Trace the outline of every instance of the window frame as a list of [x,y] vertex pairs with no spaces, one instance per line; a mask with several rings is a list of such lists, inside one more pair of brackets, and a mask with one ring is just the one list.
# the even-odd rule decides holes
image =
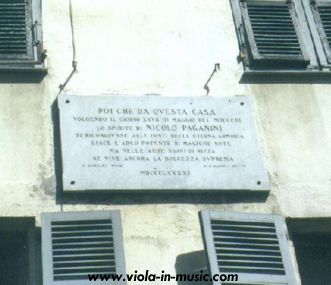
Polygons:
[[[220,219],[232,221],[241,221],[264,222],[274,223],[279,243],[280,250],[286,275],[256,274],[258,273],[238,273],[238,282],[251,284],[260,283],[274,285],[272,284],[297,285],[298,283],[295,274],[295,269],[292,258],[288,241],[288,235],[285,221],[281,216],[268,214],[243,213],[233,212],[209,211],[200,211],[200,222],[209,270],[211,275],[218,274],[222,274],[224,273],[219,271],[218,262],[211,225],[211,220],[216,219]],[[211,284],[216,285],[220,283],[215,281]]]
[[[120,211],[118,210],[114,210],[112,211],[86,211],[66,212],[42,213],[41,217],[42,221],[42,260],[43,282],[44,285],[78,285],[91,284],[91,281],[87,280],[74,280],[54,281],[53,278],[53,258],[52,260],[51,222],[55,221],[82,220],[110,219],[112,223],[113,238],[114,246],[114,258],[116,265],[116,274],[126,274],[125,261],[123,239]],[[108,284],[125,285],[127,281],[109,282],[108,280]],[[97,281],[93,281],[93,284],[98,285],[104,284],[104,281],[99,280]]]

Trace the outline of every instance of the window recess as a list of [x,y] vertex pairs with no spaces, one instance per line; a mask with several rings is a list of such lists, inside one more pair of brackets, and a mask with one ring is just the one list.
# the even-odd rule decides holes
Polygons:
[[331,221],[330,217],[322,217],[316,218],[288,218],[287,223],[293,242],[297,261],[301,279],[301,285],[310,285],[312,284],[317,285],[331,284],[331,274],[330,270],[331,260]]
[[[204,211],[200,213],[202,230],[209,268],[211,274],[238,274],[238,281],[231,283],[224,282],[223,285],[234,284],[274,284],[294,285],[298,284],[295,276],[287,238],[287,232],[285,223],[282,217],[271,215],[225,212],[214,212]],[[220,283],[214,282],[215,285]]]
[[37,262],[38,259],[37,254],[37,245],[35,223],[35,219],[32,217],[0,217],[0,257],[1,261],[0,266],[0,284],[13,285],[35,285],[39,279],[38,277]]
[[[102,211],[98,212],[76,212],[42,213],[42,240],[43,274],[43,285],[77,285],[92,284],[88,279],[88,274],[125,274],[125,267],[123,243],[120,215],[119,211]],[[93,284],[104,284],[104,280],[93,281]],[[115,285],[126,284],[124,281],[118,281]],[[115,284],[109,280],[108,284]]]

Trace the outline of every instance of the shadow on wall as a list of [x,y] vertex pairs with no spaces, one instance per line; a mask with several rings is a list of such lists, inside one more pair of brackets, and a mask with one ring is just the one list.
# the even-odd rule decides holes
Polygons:
[[181,193],[170,191],[160,193],[148,191],[148,193],[140,191],[128,191],[124,193],[92,193],[88,191],[85,192],[65,193],[61,190],[57,190],[57,197],[61,197],[57,200],[57,204],[103,204],[124,205],[147,204],[170,204],[174,203],[187,204],[218,204],[251,203],[265,203],[268,194],[254,193],[248,193],[240,191],[236,193],[208,193],[204,192],[194,193],[191,192],[187,193]]
[[327,71],[328,72],[314,71],[310,72],[304,71],[282,71],[280,72],[268,70],[260,70],[254,71],[245,71],[242,76],[239,82],[241,84],[331,84],[331,73]]
[[[177,275],[186,274],[209,274],[209,272],[207,268],[207,262],[206,258],[205,251],[195,251],[197,252],[192,252],[185,254],[180,255],[177,257],[175,266],[176,272]],[[209,281],[200,281],[195,282],[184,280],[178,280],[177,283],[179,285],[189,285],[193,284],[200,285],[210,285],[213,284]]]
[[33,69],[24,71],[15,71],[9,69],[7,70],[4,69],[0,70],[0,83],[4,83],[9,84],[7,83],[24,84],[29,83],[34,84],[39,83],[43,80],[47,73],[47,71],[45,70],[38,70],[38,73],[37,71]]
[[59,114],[57,100],[55,100],[52,106],[53,133],[54,145],[54,155],[56,182],[56,204],[63,204],[125,204],[129,205],[134,204],[144,204],[159,203],[164,204],[171,203],[204,204],[221,204],[244,203],[264,203],[268,196],[268,192],[264,191],[241,191],[243,190],[227,191],[213,193],[204,190],[198,191],[199,190],[180,192],[175,190],[171,191],[164,190],[133,191],[135,190],[118,192],[104,191],[77,191],[65,194],[62,188],[63,183],[62,178],[62,171],[61,148],[60,135]]

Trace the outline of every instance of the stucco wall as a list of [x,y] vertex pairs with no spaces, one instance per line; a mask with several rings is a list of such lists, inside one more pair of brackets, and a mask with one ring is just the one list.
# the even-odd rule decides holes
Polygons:
[[[155,93],[167,96],[206,96],[204,86],[216,63],[220,63],[220,69],[213,77],[209,85],[210,92],[208,96],[230,96],[238,94],[250,95],[256,108],[256,119],[266,164],[272,183],[272,191],[265,202],[227,203],[226,199],[217,204],[205,205],[193,204],[103,205],[63,205],[62,211],[78,210],[118,209],[122,211],[125,250],[128,272],[148,270],[156,272],[163,270],[174,274],[177,255],[203,249],[198,216],[198,210],[205,209],[274,213],[289,217],[331,216],[331,159],[331,95],[331,87],[327,85],[289,84],[252,85],[239,84],[243,66],[237,63],[238,46],[229,2],[216,0],[133,0],[112,1],[73,0],[73,12],[77,53],[78,69],[64,92],[71,94],[89,95],[114,93],[140,95],[148,93]],[[43,0],[43,23],[44,45],[47,50],[48,74],[40,84],[0,84],[0,91],[0,191],[1,195],[0,216],[36,216],[38,225],[41,211],[61,211],[61,205],[55,203],[56,180],[54,172],[52,106],[58,92],[58,87],[70,73],[72,56],[71,37],[67,0]]]

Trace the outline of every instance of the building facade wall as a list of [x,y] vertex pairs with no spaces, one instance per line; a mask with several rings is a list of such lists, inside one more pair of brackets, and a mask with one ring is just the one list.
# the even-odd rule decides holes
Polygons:
[[[331,87],[325,84],[239,84],[244,69],[237,61],[239,50],[229,1],[201,0],[166,0],[155,1],[147,0],[97,1],[87,0],[81,1],[73,0],[73,15],[78,69],[62,93],[78,95],[121,94],[135,95],[156,94],[160,96],[220,96],[248,95],[253,102],[257,126],[266,167],[271,181],[271,191],[266,201],[231,201],[225,198],[213,203],[165,203],[135,204],[93,203],[56,204],[56,184],[54,157],[52,107],[60,86],[71,72],[72,49],[68,2],[64,0],[55,1],[45,0],[43,4],[43,25],[44,47],[47,51],[48,74],[41,83],[0,83],[0,147],[1,151],[0,168],[0,216],[35,216],[40,226],[40,212],[80,210],[104,210],[121,209],[122,216],[127,272],[150,270],[154,272],[166,271],[174,274],[177,256],[191,252],[204,250],[197,211],[206,209],[279,214],[285,217],[327,217],[331,215],[331,178],[330,174],[331,162]],[[204,87],[217,62],[221,67],[210,79],[208,95]]]

